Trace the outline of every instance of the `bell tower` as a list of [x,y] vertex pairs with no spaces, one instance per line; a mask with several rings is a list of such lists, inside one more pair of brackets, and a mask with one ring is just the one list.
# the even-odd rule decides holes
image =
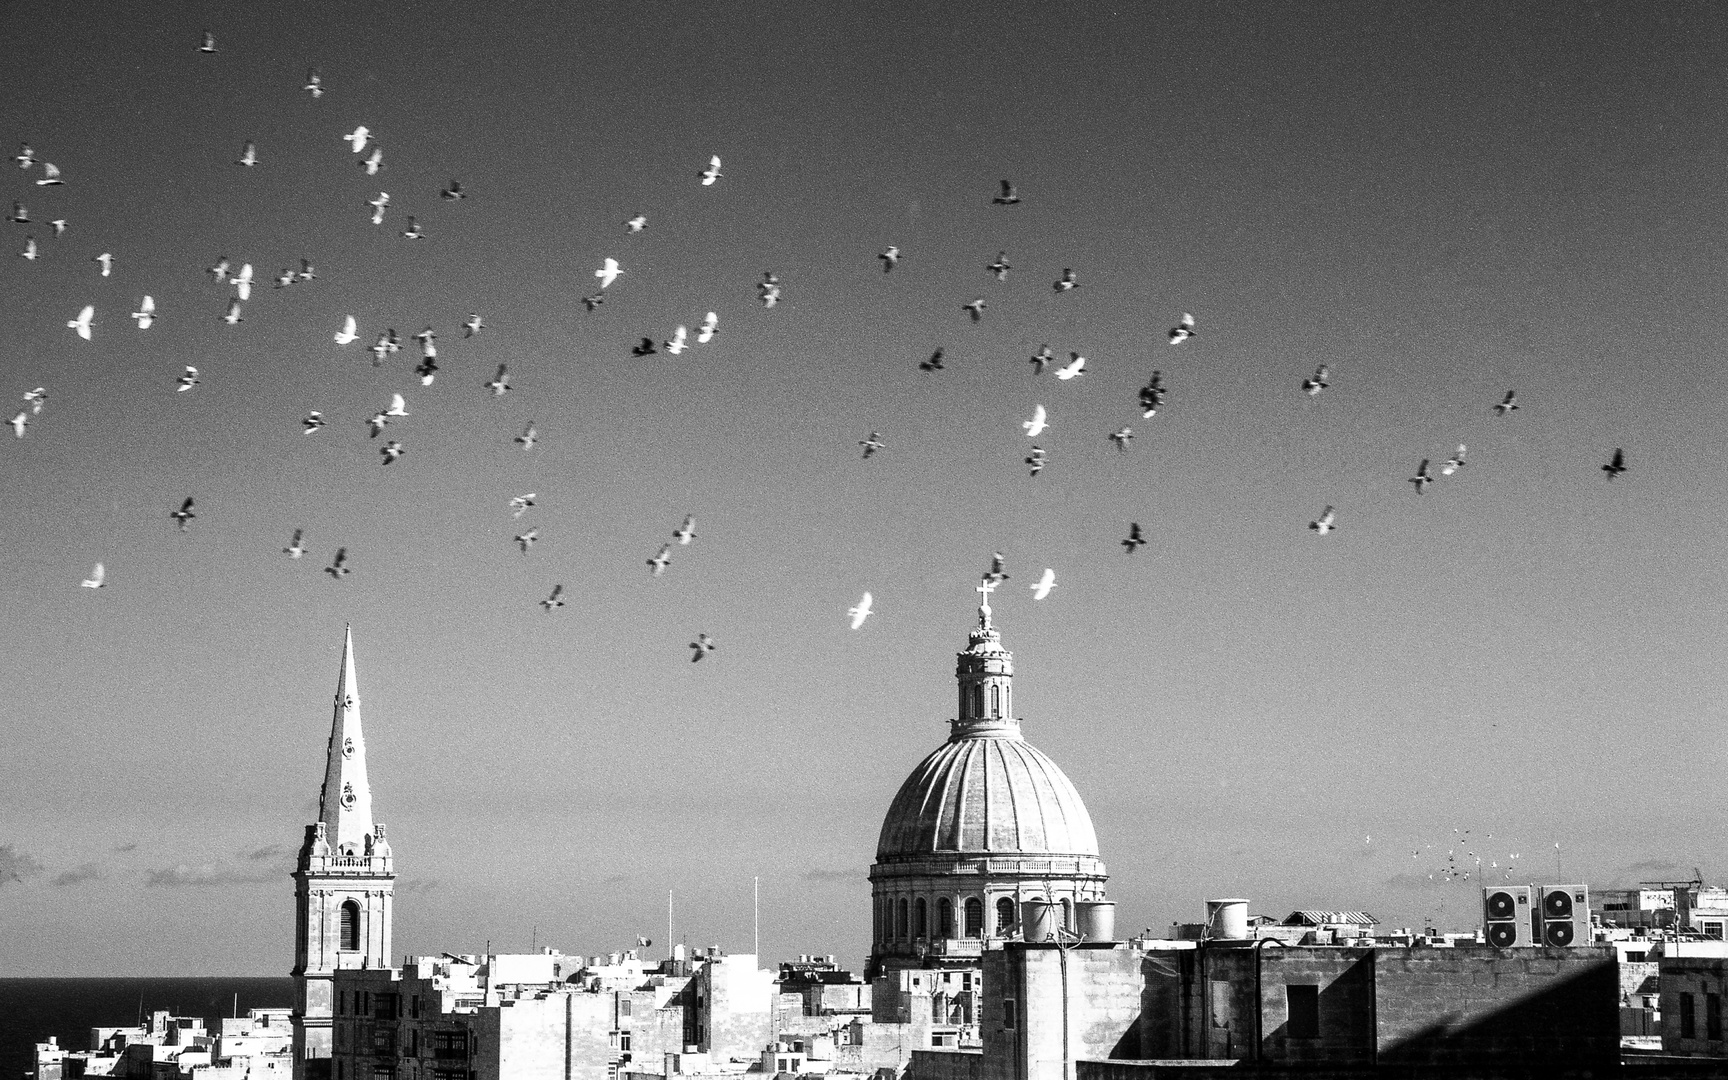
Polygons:
[[351,629],[346,632],[319,808],[319,820],[307,826],[294,873],[296,901],[295,1001],[293,1015],[293,1080],[329,1080],[332,1044],[333,976],[338,969],[387,967],[392,954],[393,860],[384,825],[373,821]]

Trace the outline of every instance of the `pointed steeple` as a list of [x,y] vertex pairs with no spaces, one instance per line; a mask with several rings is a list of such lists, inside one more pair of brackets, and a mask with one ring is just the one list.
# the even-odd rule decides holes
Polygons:
[[1012,655],[1002,646],[1000,633],[993,625],[989,596],[999,582],[987,578],[977,587],[981,596],[977,626],[969,633],[969,647],[958,654],[956,672],[959,694],[959,712],[951,727],[951,740],[988,737],[1021,739],[1019,723],[1012,715]]
[[346,630],[341,667],[335,698],[332,728],[327,754],[327,767],[320,798],[319,820],[324,825],[324,836],[334,854],[358,856],[369,854],[374,831],[370,792],[365,763],[365,748],[351,627]]

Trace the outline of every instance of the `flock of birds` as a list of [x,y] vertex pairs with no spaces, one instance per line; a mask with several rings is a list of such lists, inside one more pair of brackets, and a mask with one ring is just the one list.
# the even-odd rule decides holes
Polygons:
[[[259,278],[252,264],[221,257],[204,272],[229,294],[220,317],[227,325],[239,324]],[[661,341],[646,335],[629,350],[631,355],[676,354],[716,339],[720,316],[709,310],[692,334],[685,324]],[[24,143],[12,161],[46,195],[68,184],[60,168]],[[366,125],[340,135],[366,176],[376,176],[386,167],[383,147]],[[1029,358],[1035,376],[1052,369],[1057,381],[1070,382],[1086,375],[1088,358],[1073,350],[1063,362],[1047,343]],[[436,329],[429,325],[411,337],[420,355],[413,371],[422,386],[431,387],[439,371]],[[370,439],[376,440],[410,414],[405,394],[397,392],[366,421]],[[593,273],[598,288],[581,299],[589,312],[604,304],[607,290],[628,274],[616,259],[608,256]],[[21,440],[42,413],[49,396],[45,386],[24,393],[25,407],[9,420],[15,437]],[[1141,418],[1150,420],[1165,403],[1170,390],[1156,369],[1135,398]],[[269,279],[279,291],[317,280],[314,263],[303,257],[298,268],[286,267]],[[366,349],[378,367],[406,347],[394,328],[385,328]],[[96,340],[97,306],[85,303],[65,325],[83,342]],[[1171,347],[1194,341],[1201,333],[1197,317],[1184,311],[1166,333]],[[150,329],[160,317],[154,296],[145,293],[129,316],[140,332]],[[770,270],[755,287],[762,307],[774,308],[782,297],[782,281]],[[1332,387],[1330,368],[1323,364],[1298,384],[1301,392],[1315,398]],[[1027,437],[1036,440],[1052,425],[1048,409],[1040,402],[1021,425]],[[348,314],[331,337],[338,347],[350,347],[362,338],[356,317]],[[382,466],[398,463],[409,452],[401,439],[387,438],[377,445]],[[714,155],[694,176],[701,187],[712,187],[724,177],[721,157]],[[366,202],[373,225],[383,225],[393,198],[381,189]],[[873,610],[874,597],[868,592],[846,612],[853,630],[861,628]],[[255,141],[247,138],[233,164],[244,169],[260,168],[264,160]],[[481,388],[497,397],[512,391],[507,364],[501,364]],[[1002,180],[990,203],[1004,208],[1019,205],[1022,198],[1012,181]],[[1337,530],[1338,511],[1329,504],[1307,527],[1321,536]],[[189,393],[203,384],[199,368],[188,363],[175,381],[175,393]],[[1035,440],[1023,460],[1033,478],[1039,475],[1050,459],[1047,451]],[[1066,267],[1051,285],[1057,295],[1074,293],[1083,286],[1075,269]],[[1437,480],[1426,457],[1408,481],[1420,495]],[[351,574],[346,547],[340,547],[324,571],[338,581]],[[45,257],[49,249],[27,230],[19,256],[33,262]],[[1130,556],[1148,542],[1139,522],[1131,522],[1121,545]],[[184,531],[196,517],[194,497],[188,496],[169,516]],[[1047,568],[1030,588],[1035,601],[1048,597],[1056,585],[1054,568]],[[1013,268],[1004,250],[983,268],[998,282],[1006,281]],[[38,223],[23,199],[17,199],[6,221],[28,228]],[[1451,476],[1464,468],[1467,448],[1461,444],[1439,467],[1439,476]],[[665,543],[646,563],[656,578],[670,566],[673,544]],[[314,436],[329,426],[325,415],[313,408],[300,422],[303,434]],[[904,257],[900,247],[891,244],[877,256],[883,273],[893,273]],[[980,295],[959,307],[974,324],[983,321],[990,303]],[[1126,424],[1106,434],[1118,452],[1128,453],[1135,434]],[[312,68],[300,89],[317,100],[327,92],[320,72]],[[889,446],[878,430],[859,442],[866,461]],[[408,215],[398,235],[412,242],[428,235],[417,216]],[[1602,469],[1610,481],[1627,471],[1623,449],[1617,448]],[[715,641],[704,632],[690,646],[694,663],[715,652]],[[456,203],[470,198],[459,179],[437,192],[442,201]],[[944,349],[938,348],[916,366],[926,374],[944,371]],[[537,504],[532,491],[509,500],[513,518],[519,518]],[[105,566],[100,561],[80,586],[100,590],[109,584]],[[62,239],[71,223],[58,215],[44,221],[51,243]],[[465,339],[482,333],[487,326],[478,312],[471,312],[461,324]],[[297,528],[284,553],[296,560],[307,554],[303,530]],[[1514,391],[1508,391],[1491,413],[1505,418],[1520,408]],[[512,441],[531,452],[540,438],[531,421]],[[103,278],[113,275],[116,256],[105,250],[92,258]],[[671,534],[677,545],[689,545],[695,537],[693,516]],[[540,534],[530,527],[511,539],[526,556]],[[538,604],[549,614],[564,605],[562,583]],[[984,578],[993,586],[1008,578],[998,552]],[[650,219],[639,212],[623,223],[627,236],[644,232]],[[217,52],[215,36],[206,30],[198,49],[206,55]]]

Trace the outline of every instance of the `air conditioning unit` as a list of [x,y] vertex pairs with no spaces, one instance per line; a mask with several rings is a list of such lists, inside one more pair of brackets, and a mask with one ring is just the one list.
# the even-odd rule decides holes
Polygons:
[[1527,947],[1536,943],[1533,932],[1536,925],[1532,917],[1532,902],[1533,888],[1529,886],[1490,886],[1483,889],[1483,914],[1484,936],[1488,943],[1500,948]]
[[1553,947],[1586,946],[1592,943],[1587,885],[1580,884],[1565,886],[1544,886],[1539,891],[1540,900],[1537,914],[1541,928],[1540,944]]

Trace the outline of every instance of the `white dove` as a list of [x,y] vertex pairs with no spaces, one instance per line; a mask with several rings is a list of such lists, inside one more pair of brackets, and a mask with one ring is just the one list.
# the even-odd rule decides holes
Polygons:
[[675,355],[680,354],[687,346],[686,341],[688,332],[686,326],[680,325],[676,328],[674,336],[663,343],[667,353]]
[[25,248],[20,254],[21,257],[33,261],[39,258],[38,244],[34,237],[27,234]]
[[376,175],[383,165],[383,154],[381,146],[374,144],[371,155],[358,164],[365,170],[368,175]]
[[722,165],[719,155],[713,155],[707,167],[698,174],[703,186],[712,186],[716,180],[722,176],[721,169]]
[[1069,363],[1065,365],[1056,372],[1057,378],[1064,381],[1069,381],[1083,374],[1086,362],[1086,358],[1077,353],[1071,351]]
[[506,365],[500,365],[494,379],[483,384],[485,388],[490,389],[494,396],[501,396],[511,389],[508,379]]
[[374,208],[374,213],[371,220],[375,226],[383,223],[385,208],[389,205],[390,199],[388,192],[381,191],[374,199],[368,200],[366,204]]
[[515,437],[514,441],[522,445],[525,451],[531,451],[538,439],[538,434],[534,424],[530,422],[521,435]]
[[1028,437],[1037,438],[1047,427],[1047,413],[1045,407],[1041,404],[1036,404],[1032,420],[1022,422],[1022,427],[1026,430]]
[[1310,523],[1309,528],[1319,534],[1324,535],[1336,527],[1334,523],[1336,515],[1334,507],[1327,505],[1318,519]]
[[615,259],[609,257],[604,260],[603,268],[595,271],[594,276],[601,279],[601,288],[604,289],[611,284],[623,273]]
[[78,336],[87,341],[92,340],[92,321],[94,313],[93,305],[86,305],[75,318],[67,322],[68,328],[74,329]]
[[873,599],[871,593],[866,590],[857,605],[848,609],[847,613],[851,619],[850,629],[855,630],[861,628],[867,618],[872,612]]
[[370,131],[366,126],[360,125],[351,133],[341,136],[342,139],[350,144],[353,152],[357,154],[362,152],[370,136]]
[[518,519],[531,508],[536,505],[536,493],[527,493],[513,497],[508,504],[513,511],[512,515],[513,519]]
[[257,156],[255,144],[251,139],[244,142],[241,157],[236,160],[235,164],[247,167],[254,167],[257,163]]
[[254,279],[253,266],[249,263],[244,263],[239,273],[231,278],[231,283],[235,287],[237,298],[242,301],[249,300],[252,284]]
[[97,562],[94,567],[89,578],[81,581],[81,587],[99,589],[105,586],[105,568],[103,563]]
[[22,399],[32,406],[31,411],[32,415],[40,414],[47,398],[47,393],[44,387],[38,387],[25,393]]
[[332,336],[337,345],[347,345],[358,339],[357,324],[354,316],[350,315],[345,317],[343,328]]
[[190,365],[186,365],[184,373],[177,379],[177,392],[183,393],[192,389],[200,383],[198,369]]
[[301,88],[316,99],[322,96],[324,92],[321,76],[316,67],[308,70],[305,85]]
[[1046,568],[1038,582],[1030,586],[1034,600],[1041,600],[1047,597],[1049,593],[1056,585],[1053,568]]
[[131,313],[131,317],[136,320],[140,330],[147,329],[153,324],[155,313],[155,304],[152,296],[144,295],[139,310]]
[[58,167],[51,163],[43,162],[44,177],[35,181],[38,186],[56,186],[64,183],[60,178],[60,171]]
[[8,422],[14,431],[15,437],[21,439],[25,437],[26,429],[29,423],[29,415],[26,411],[21,411]]
[[645,227],[647,223],[647,218],[639,214],[629,220],[625,223],[629,232],[634,233],[641,232]]
[[717,331],[718,321],[717,313],[710,310],[707,314],[696,339],[698,343],[708,343],[713,339]]
[[111,274],[113,259],[112,253],[105,252],[93,257],[91,261],[98,263],[101,267],[101,277],[109,277]]
[[222,320],[229,325],[235,325],[244,320],[241,314],[241,308],[240,299],[231,299]]
[[680,527],[674,532],[673,536],[682,547],[691,543],[695,536],[694,529],[694,515],[687,515]]
[[1455,454],[1444,462],[1441,468],[1442,475],[1451,475],[1465,465],[1466,446],[1460,443]]

